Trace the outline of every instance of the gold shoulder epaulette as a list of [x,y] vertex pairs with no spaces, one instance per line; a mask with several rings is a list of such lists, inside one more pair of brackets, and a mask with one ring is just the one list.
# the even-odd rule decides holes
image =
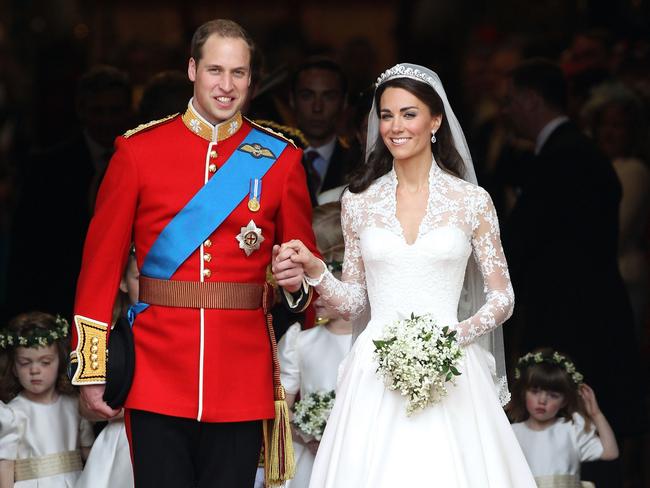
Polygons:
[[141,124],[134,128],[127,131],[123,134],[123,137],[127,138],[133,135],[138,133],[149,129],[159,125],[179,115],[179,113],[175,113],[166,117]]
[[[274,122],[266,120],[260,120],[254,121],[247,119],[252,125],[269,133],[291,144],[295,149],[297,146],[293,139],[290,138],[285,135],[290,130],[282,131],[282,129],[291,129],[287,126],[283,126]],[[295,136],[297,134],[291,134]]]

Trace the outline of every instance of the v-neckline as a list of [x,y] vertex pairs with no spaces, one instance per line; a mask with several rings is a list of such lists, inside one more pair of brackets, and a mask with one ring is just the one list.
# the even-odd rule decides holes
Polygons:
[[391,175],[393,183],[392,194],[394,201],[394,206],[392,214],[397,226],[401,238],[403,242],[407,247],[411,247],[415,245],[421,237],[422,229],[422,225],[430,211],[432,186],[435,169],[438,168],[434,158],[432,160],[432,164],[427,177],[428,178],[427,185],[428,192],[426,205],[424,214],[420,220],[417,227],[417,232],[414,240],[409,243],[403,226],[397,215],[397,188],[399,183],[394,165],[391,171]]

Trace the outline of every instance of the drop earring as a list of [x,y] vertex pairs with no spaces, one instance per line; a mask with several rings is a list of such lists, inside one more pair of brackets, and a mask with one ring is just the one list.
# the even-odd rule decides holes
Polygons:
[[431,138],[431,143],[435,143],[436,141],[435,132],[433,132]]

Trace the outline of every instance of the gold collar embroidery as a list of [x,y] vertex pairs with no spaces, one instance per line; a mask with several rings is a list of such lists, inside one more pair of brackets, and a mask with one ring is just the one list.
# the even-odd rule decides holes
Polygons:
[[207,141],[214,142],[218,142],[227,139],[236,133],[242,127],[242,116],[239,111],[231,118],[215,126],[206,121],[194,108],[191,99],[188,107],[182,117],[183,122],[188,129]]

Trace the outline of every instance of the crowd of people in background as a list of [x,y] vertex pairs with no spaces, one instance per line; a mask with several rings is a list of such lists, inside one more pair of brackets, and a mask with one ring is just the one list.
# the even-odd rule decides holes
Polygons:
[[[597,448],[592,437],[583,439],[582,478],[594,481],[598,488],[650,486],[650,474],[645,462],[650,454],[649,419],[650,319],[650,42],[615,39],[606,31],[588,30],[577,33],[555,60],[529,61],[535,50],[522,37],[477,38],[467,49],[460,72],[462,100],[456,100],[480,183],[490,194],[498,212],[517,301],[514,315],[505,326],[506,352],[513,374],[519,357],[542,346],[570,355],[599,396],[597,403],[591,390],[580,389],[585,407],[564,411],[564,426],[580,411],[584,415],[572,432],[594,423],[604,442]],[[77,81],[75,107],[79,124],[66,139],[51,147],[40,147],[37,135],[32,138],[20,130],[23,114],[11,102],[11,86],[0,84],[0,297],[3,325],[13,316],[18,328],[24,312],[36,311],[71,318],[84,238],[92,215],[97,190],[113,151],[113,139],[129,128],[185,110],[193,87],[180,65],[158,74],[136,91],[128,73],[111,66],[95,66]],[[347,72],[346,53],[308,53],[297,66],[256,66],[251,99],[244,115],[289,137],[304,150],[304,165],[312,204],[322,216],[339,199],[351,174],[363,164],[368,113],[377,72]],[[324,310],[293,316],[279,309],[274,312],[281,348],[287,392],[296,398],[321,372],[300,369],[317,363],[300,360],[300,350],[309,342],[338,344],[349,334],[348,325],[329,317],[333,335],[306,333]],[[542,130],[550,121],[570,122],[561,135],[547,142]],[[299,440],[303,465],[310,467],[315,445]],[[527,419],[525,399],[516,398],[514,422]],[[322,381],[332,388],[337,361],[330,357],[329,372]],[[3,354],[2,370],[11,375],[16,356]],[[81,446],[88,447],[93,441],[86,426],[79,427]],[[0,391],[4,402],[15,400],[18,389]],[[551,381],[537,379],[540,383],[522,387],[546,390]],[[515,426],[523,445],[531,433]],[[67,411],[68,429],[79,420]],[[45,323],[54,319],[43,314],[32,320]],[[339,248],[330,261],[342,261]],[[546,69],[551,62],[560,68],[557,72]],[[602,424],[600,407],[609,421]],[[341,232],[329,224],[327,232]]]

